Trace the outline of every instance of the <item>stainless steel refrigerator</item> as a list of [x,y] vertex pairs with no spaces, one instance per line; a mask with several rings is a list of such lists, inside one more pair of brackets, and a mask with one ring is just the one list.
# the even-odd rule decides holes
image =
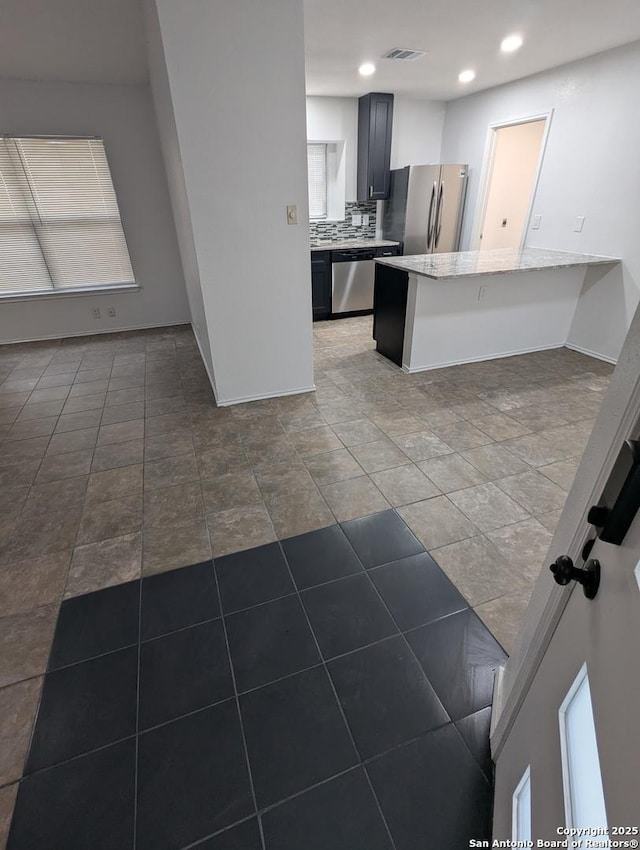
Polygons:
[[390,195],[385,204],[383,219],[383,238],[403,243],[404,255],[453,252],[458,250],[462,223],[462,216],[467,184],[468,166],[463,164],[438,164],[432,165],[409,166],[391,171]]

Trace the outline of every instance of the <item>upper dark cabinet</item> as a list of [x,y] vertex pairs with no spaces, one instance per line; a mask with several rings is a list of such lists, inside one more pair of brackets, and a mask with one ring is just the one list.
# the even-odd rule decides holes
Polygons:
[[390,164],[393,110],[393,93],[369,93],[359,99],[358,146],[357,199],[361,201],[386,199],[389,193],[390,183]]

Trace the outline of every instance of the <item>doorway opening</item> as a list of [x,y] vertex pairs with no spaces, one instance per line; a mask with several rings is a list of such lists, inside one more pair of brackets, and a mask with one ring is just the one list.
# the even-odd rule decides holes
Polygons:
[[524,245],[546,140],[550,115],[543,115],[490,126],[478,218],[474,247],[481,250],[505,248],[520,248]]

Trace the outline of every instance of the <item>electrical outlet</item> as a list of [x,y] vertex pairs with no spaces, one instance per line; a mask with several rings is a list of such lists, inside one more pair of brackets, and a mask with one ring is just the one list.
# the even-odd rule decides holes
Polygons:
[[116,308],[113,306],[111,306],[107,308],[107,313],[108,317],[112,318],[116,317]]
[[362,225],[366,227],[369,223],[369,215],[364,213],[361,217]]
[[352,226],[360,226],[362,223],[362,216],[359,214],[355,214],[351,216],[351,222]]
[[477,300],[480,301],[485,299],[487,294],[487,287],[485,286],[480,286],[478,292],[478,296]]
[[532,230],[539,230],[541,226],[542,215],[535,215],[533,216],[532,225]]
[[95,307],[91,310],[94,319],[100,319],[101,317],[101,313],[100,308],[96,307]]
[[287,205],[286,209],[287,223],[290,225],[295,225],[298,223],[297,214],[297,205]]

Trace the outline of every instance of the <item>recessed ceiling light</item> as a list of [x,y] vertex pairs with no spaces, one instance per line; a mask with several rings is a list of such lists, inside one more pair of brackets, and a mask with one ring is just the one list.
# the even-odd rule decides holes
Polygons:
[[363,76],[369,76],[375,73],[376,68],[374,64],[367,62],[361,65],[358,69],[359,74]]
[[516,34],[514,34],[504,38],[501,43],[501,50],[504,52],[512,52],[520,48],[523,44],[523,40],[521,36]]
[[475,70],[468,69],[462,71],[458,76],[459,81],[462,83],[468,83],[474,80],[476,76]]

